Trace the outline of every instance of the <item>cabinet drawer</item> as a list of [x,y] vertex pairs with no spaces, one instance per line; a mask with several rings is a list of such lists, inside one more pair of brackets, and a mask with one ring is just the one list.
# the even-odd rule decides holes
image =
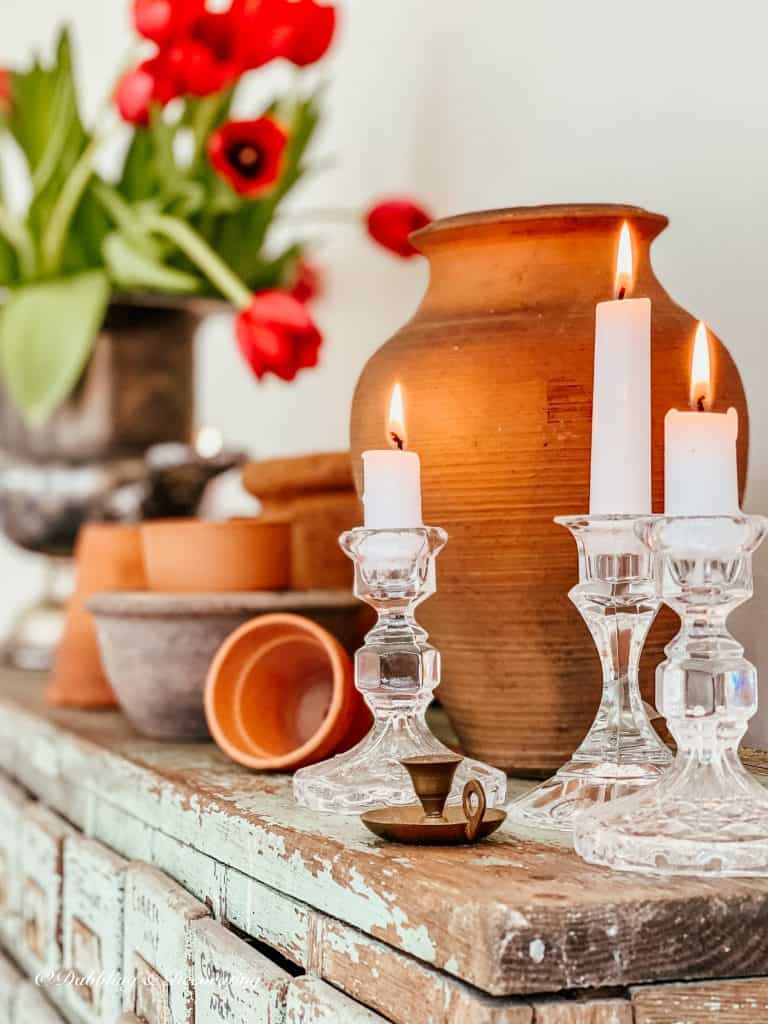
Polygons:
[[27,981],[21,984],[18,991],[14,1009],[13,1024],[64,1024],[64,1020],[48,1001],[40,988],[31,982]]
[[288,991],[286,1013],[286,1024],[386,1024],[385,1018],[365,1008],[319,979],[311,977],[303,977],[292,981]]
[[21,927],[21,869],[20,846],[21,824],[24,812],[32,803],[20,788],[4,778],[0,776],[0,937],[5,947],[14,952],[18,951]]
[[63,966],[66,973],[65,1002],[87,1024],[114,1024],[122,1009],[122,993],[118,978],[122,969],[125,874],[128,862],[94,840],[76,834],[66,840],[64,852],[63,929]]
[[123,967],[125,986],[123,996],[123,1009],[134,1013],[148,1024],[194,1024],[195,1014],[191,923],[209,916],[209,910],[156,869],[143,864],[130,864],[125,873],[125,893]]
[[19,961],[30,976],[40,973],[53,975],[62,965],[61,954],[61,921],[63,878],[63,854],[65,840],[75,832],[67,823],[42,805],[34,804],[27,807],[22,815],[20,845],[21,869],[21,933],[18,949]]
[[290,975],[216,922],[207,920],[195,922],[193,929],[195,1004],[195,1024],[221,1024],[222,1020],[230,1024],[283,1024],[285,1017],[285,1004]]

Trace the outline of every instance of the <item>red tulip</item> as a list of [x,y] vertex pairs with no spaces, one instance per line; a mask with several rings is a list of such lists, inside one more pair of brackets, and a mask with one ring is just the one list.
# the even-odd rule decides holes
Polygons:
[[239,67],[233,62],[219,59],[214,51],[203,43],[192,37],[187,37],[172,44],[167,53],[168,68],[180,92],[200,96],[206,96],[221,90],[234,82],[240,73]]
[[301,302],[285,292],[271,290],[254,294],[248,307],[237,315],[235,326],[238,347],[258,379],[270,372],[287,381],[293,380],[299,369],[316,366],[322,336]]
[[335,31],[336,21],[336,8],[331,4],[320,4],[313,0],[233,0],[232,9],[240,21],[240,54],[244,68],[257,68],[275,58],[282,57],[299,66],[305,66],[319,60],[329,48]]
[[252,197],[263,193],[277,180],[288,137],[281,127],[271,117],[262,117],[254,120],[228,122],[212,133],[208,141],[208,157],[215,170],[228,180],[231,185],[239,194]]
[[336,22],[336,11],[335,6],[315,3],[315,0],[294,0],[287,4],[293,27],[293,36],[288,47],[287,58],[298,66],[306,66],[316,62],[324,56],[330,46],[335,32]]
[[12,87],[11,76],[8,70],[4,68],[0,68],[0,116],[6,116],[11,112],[12,106]]
[[300,302],[307,303],[318,297],[322,290],[322,278],[319,268],[314,264],[304,259],[300,259],[296,267],[289,293]]
[[417,251],[408,239],[410,234],[428,224],[432,219],[428,213],[412,199],[388,199],[375,204],[368,212],[366,220],[368,232],[377,243],[393,252],[400,257],[406,259],[416,255]]
[[138,125],[145,125],[149,123],[150,110],[153,103],[164,106],[179,94],[178,90],[161,58],[155,57],[140,64],[123,75],[118,84],[115,95],[115,103],[122,118],[127,122]]
[[134,25],[138,33],[161,46],[189,31],[195,20],[204,12],[205,0],[133,0],[133,17]]

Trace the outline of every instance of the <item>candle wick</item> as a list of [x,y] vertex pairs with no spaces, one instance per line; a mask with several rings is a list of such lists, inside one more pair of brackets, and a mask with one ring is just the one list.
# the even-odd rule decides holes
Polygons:
[[404,446],[403,439],[394,431],[390,431],[390,437],[394,447],[398,450],[403,450]]
[[617,300],[621,300],[625,298],[627,289],[625,285],[621,285],[618,291]]
[[696,402],[697,411],[702,412],[706,411],[705,408],[705,401],[703,395],[699,395]]

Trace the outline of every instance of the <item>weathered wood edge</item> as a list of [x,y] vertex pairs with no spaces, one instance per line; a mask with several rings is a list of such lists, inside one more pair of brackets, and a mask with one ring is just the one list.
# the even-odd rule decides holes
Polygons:
[[[192,923],[192,934],[215,924],[231,927],[282,954],[308,973],[291,983],[309,989],[330,996],[316,1004],[323,1020],[338,1007],[354,1012],[363,1020],[385,1020],[372,1011],[378,1008],[395,1024],[458,1022],[462,1024],[624,1024],[623,1017],[616,1017],[618,1004],[629,1007],[629,1002],[616,997],[607,1001],[597,993],[583,993],[577,1005],[573,1000],[489,996],[472,987],[382,943],[352,927],[283,895],[155,829],[141,840],[148,862],[127,861],[103,843],[111,841],[121,845],[124,837],[144,827],[124,812],[112,810],[104,836],[97,813],[98,839],[77,833],[66,838],[64,856],[66,864],[70,847],[91,848],[126,872],[157,874],[158,869],[168,878],[167,889],[172,892],[181,885],[199,910],[205,904],[217,920],[204,916]],[[67,990],[54,985],[46,993],[71,1024],[83,1024]],[[305,997],[295,994],[289,1001],[297,1013]],[[244,942],[243,955],[259,957]],[[120,1020],[139,1021],[128,1012]],[[125,949],[121,937],[120,963]],[[233,946],[241,941],[232,936]],[[7,784],[0,775],[0,786]]]
[[630,992],[634,1014],[634,1024],[763,1024],[768,1018],[768,978],[746,978],[734,980],[728,979],[705,982],[680,982],[630,988]]
[[[485,896],[474,906],[461,906],[461,928],[449,916],[430,933],[360,872],[359,862],[388,864],[377,849],[356,841],[349,857],[337,837],[322,837],[321,849],[307,849],[317,837],[302,831],[301,811],[287,824],[249,806],[245,790],[241,801],[208,797],[177,773],[172,778],[151,767],[157,746],[133,739],[130,755],[120,751],[114,717],[104,716],[105,736],[95,739],[90,724],[86,736],[30,708],[16,697],[2,697],[0,762],[25,785],[92,835],[94,815],[124,810],[147,827],[204,847],[212,857],[270,886],[333,915],[341,910],[347,923],[493,994],[553,992],[563,988],[599,988],[678,977],[764,974],[768,969],[768,882],[730,883],[718,889],[710,883],[683,887],[695,895],[674,898],[667,883],[649,885],[591,870],[593,884],[614,891],[601,912],[578,895],[565,908],[540,903],[520,909]],[[529,858],[533,849],[538,869],[554,871],[563,866],[563,852],[540,844],[525,844]],[[680,924],[689,918],[693,922],[709,918],[707,944]],[[413,907],[420,911],[419,878],[405,870],[402,879],[411,890]],[[499,867],[513,862],[509,847],[497,847]],[[493,863],[493,849],[488,845],[478,857],[478,865]],[[201,777],[212,755],[202,746],[195,751],[202,763]],[[220,764],[212,764],[223,785],[229,774]],[[260,798],[269,792],[262,778],[253,790]],[[584,878],[575,878],[574,891],[584,889]],[[142,856],[137,850],[120,849],[127,856]],[[141,829],[130,843],[141,844]],[[23,736],[24,751],[15,748]],[[588,873],[582,864],[575,875]],[[689,953],[681,966],[681,950]]]

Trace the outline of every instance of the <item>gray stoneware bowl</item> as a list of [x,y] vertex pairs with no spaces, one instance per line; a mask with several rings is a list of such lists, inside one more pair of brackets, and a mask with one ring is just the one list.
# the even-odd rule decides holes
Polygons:
[[204,689],[209,666],[220,645],[239,625],[263,613],[288,612],[308,617],[332,633],[351,653],[360,643],[362,635],[362,606],[349,591],[298,591],[200,594],[167,594],[148,592],[106,592],[93,595],[87,604],[95,619],[102,660],[108,679],[123,710],[140,734],[157,739],[200,739],[209,737],[204,710]]

